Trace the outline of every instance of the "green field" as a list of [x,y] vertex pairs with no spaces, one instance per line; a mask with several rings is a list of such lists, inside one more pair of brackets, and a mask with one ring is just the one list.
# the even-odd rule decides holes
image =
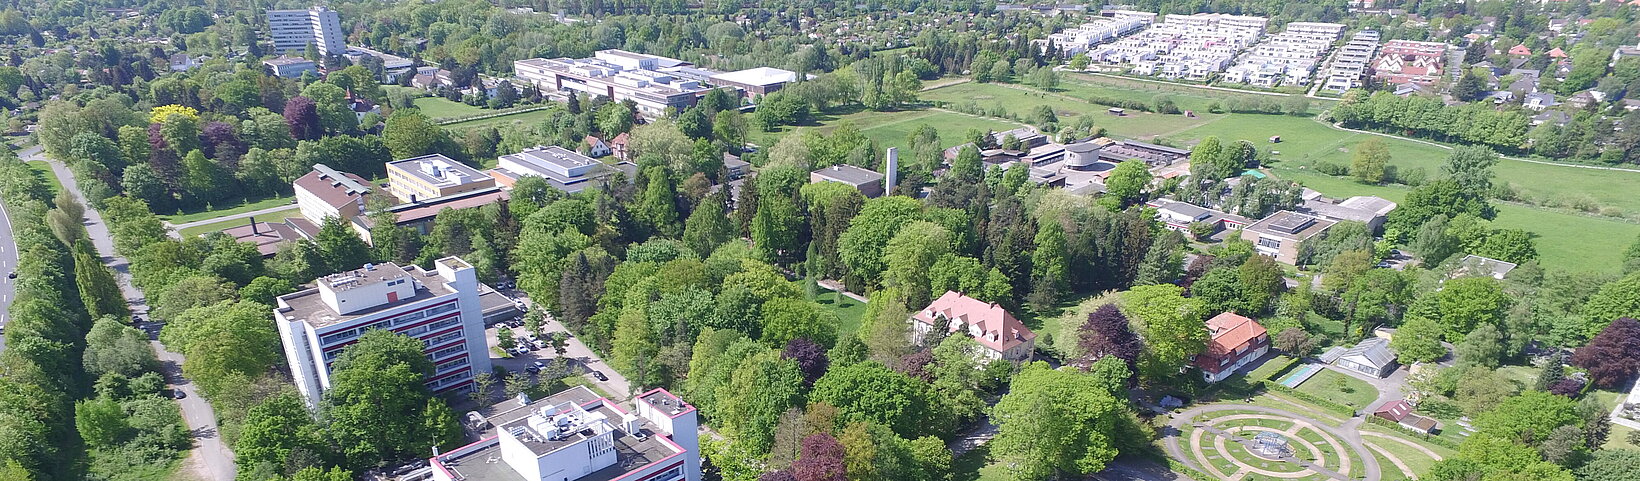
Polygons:
[[1360,410],[1372,403],[1378,397],[1378,390],[1364,381],[1330,370],[1322,370],[1299,386],[1296,390]]
[[[1248,140],[1266,151],[1277,151],[1270,166],[1273,173],[1336,198],[1371,194],[1400,202],[1408,190],[1405,186],[1365,185],[1350,179],[1319,174],[1312,166],[1323,161],[1347,166],[1354,145],[1373,137],[1383,140],[1391,153],[1393,166],[1404,171],[1422,168],[1430,179],[1439,175],[1439,169],[1449,151],[1439,146],[1370,134],[1337,130],[1307,117],[1279,115],[1205,113],[1205,105],[1218,97],[1250,95],[1073,74],[1055,94],[1024,87],[969,82],[923,91],[922,98],[948,102],[975,101],[988,109],[999,103],[1012,112],[1025,112],[1038,105],[1051,105],[1063,122],[1078,115],[1097,115],[1096,124],[1115,136],[1190,145],[1209,135],[1226,140]],[[1500,202],[1494,228],[1523,228],[1538,235],[1537,245],[1543,266],[1570,270],[1613,271],[1620,265],[1620,253],[1640,232],[1640,224],[1566,209]],[[1640,197],[1631,196],[1629,186],[1640,183],[1640,173],[1548,165],[1505,159],[1495,168],[1497,184],[1513,186],[1523,197],[1566,204],[1574,200],[1640,219]],[[1106,107],[1085,101],[1090,94],[1147,101],[1162,92],[1171,95],[1181,108],[1197,110],[1197,117],[1140,113],[1117,118],[1104,113]],[[1283,142],[1272,145],[1267,139],[1280,134]]]
[[[847,335],[852,333],[860,327],[866,307],[865,303],[822,287],[815,286],[808,291],[814,293],[810,299],[836,314],[841,322],[838,330],[840,335]],[[801,282],[807,283],[812,282],[805,280]]]
[[[548,118],[549,109],[537,109],[528,111],[506,114],[488,118],[458,122],[443,125],[444,128],[452,130],[462,130],[487,126],[530,126]],[[482,111],[486,113],[495,111]]]
[[175,224],[180,224],[233,215],[291,204],[293,197],[289,196],[280,196],[252,201],[240,201],[236,204],[214,205],[200,211],[157,216],[162,220]]
[[469,116],[482,114],[488,112],[488,110],[445,99],[440,97],[421,97],[414,100],[415,106],[424,114],[434,120]]
[[[236,219],[200,225],[180,230],[178,234],[183,237],[197,236],[230,228],[248,225],[251,219],[245,218]],[[287,218],[300,216],[300,210],[294,207],[290,209],[259,216],[255,219],[260,222],[280,222]]]
[[895,146],[903,152],[908,152],[908,137],[919,125],[926,124],[938,130],[942,145],[956,145],[970,129],[1001,131],[1013,129],[1020,126],[1004,120],[978,117],[952,112],[930,109],[881,112],[865,111],[834,115],[825,115],[805,126],[789,127],[776,132],[752,132],[750,142],[765,148],[770,147],[782,137],[811,130],[827,135],[843,122],[850,122],[877,145],[879,150]]

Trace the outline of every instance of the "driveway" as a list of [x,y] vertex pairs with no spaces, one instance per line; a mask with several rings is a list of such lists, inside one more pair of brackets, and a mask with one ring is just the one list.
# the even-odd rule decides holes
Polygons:
[[[611,396],[618,402],[624,401],[639,393],[633,391],[630,382],[620,373],[611,367],[577,337],[572,334],[567,340],[564,358],[571,360],[573,364],[581,368],[582,376]],[[491,361],[493,365],[504,367],[512,371],[521,372],[536,360],[546,361],[558,356],[549,344],[546,348],[511,358],[497,358],[492,356]],[[543,316],[542,329],[543,333],[569,332],[557,319],[548,312],[542,312]],[[526,304],[531,309],[538,309],[522,292],[512,291],[507,293]],[[488,328],[486,332],[487,344],[492,347],[499,345],[494,328]],[[600,381],[590,374],[591,370],[599,371],[607,377],[607,381]],[[526,334],[523,327],[513,328],[514,333],[521,336]]]
[[[216,481],[233,481],[236,475],[233,453],[220,437],[214,411],[189,380],[181,374],[182,355],[166,350],[157,340],[150,343],[161,362],[161,371],[171,388],[183,392],[187,397],[178,401],[182,416],[193,438],[197,441],[188,456],[184,466],[201,479]],[[143,293],[132,284],[127,260],[114,253],[113,240],[98,211],[87,205],[85,213],[88,234],[104,263],[114,270],[132,313],[147,319],[149,310]],[[65,189],[83,203],[84,199],[75,182],[72,172],[59,162],[48,162]],[[27,160],[45,160],[38,146],[19,153]]]

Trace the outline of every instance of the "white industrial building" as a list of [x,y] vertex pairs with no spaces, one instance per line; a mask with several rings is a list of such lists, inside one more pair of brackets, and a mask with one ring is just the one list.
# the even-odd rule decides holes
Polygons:
[[346,52],[345,37],[340,24],[339,15],[334,11],[322,6],[315,6],[309,9],[297,10],[270,10],[266,12],[269,28],[275,51],[281,53],[302,52],[309,44],[314,44],[321,55],[340,55]]
[[544,178],[552,187],[571,194],[577,193],[594,186],[601,185],[599,181],[618,171],[626,171],[630,179],[636,172],[636,165],[622,160],[614,166],[607,165],[591,158],[558,146],[536,146],[517,153],[499,156],[497,168],[488,171],[498,184],[506,188],[512,188],[521,177],[531,176]]
[[577,92],[610,98],[617,101],[631,100],[636,103],[639,113],[648,117],[659,117],[669,107],[681,110],[695,104],[700,96],[711,89],[704,85],[700,74],[708,72],[682,60],[612,49],[598,51],[593,58],[574,59],[564,58],[545,59],[537,58],[514,61],[515,74],[520,79],[533,83],[544,92]]
[[435,269],[428,272],[415,265],[367,264],[361,268],[315,279],[314,286],[277,298],[273,315],[295,385],[310,405],[317,405],[331,385],[330,365],[345,349],[370,330],[385,329],[416,338],[425,345],[424,351],[435,367],[425,384],[433,392],[451,392],[470,388],[474,374],[491,372],[489,352],[486,346],[479,284],[474,267],[456,256],[435,260]]

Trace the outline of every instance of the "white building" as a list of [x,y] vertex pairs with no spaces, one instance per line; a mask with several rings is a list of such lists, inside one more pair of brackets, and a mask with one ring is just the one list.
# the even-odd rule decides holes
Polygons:
[[312,171],[293,182],[293,187],[298,206],[303,218],[315,225],[321,225],[327,217],[337,217],[347,221],[364,213],[366,196],[370,193],[370,182],[354,174],[340,172],[324,164],[315,164]]
[[571,194],[599,185],[598,181],[621,169],[636,173],[636,165],[623,161],[612,167],[588,157],[558,146],[537,146],[520,152],[499,157],[497,168],[488,171],[499,185],[510,188],[522,177],[531,176],[544,178],[555,188]]
[[1263,34],[1268,22],[1266,18],[1219,14],[1197,14],[1193,15],[1168,15],[1162,21],[1139,33],[1089,50],[1090,60],[1111,64],[1123,64],[1131,66],[1130,73],[1202,81],[1230,66],[1237,53],[1257,41]]
[[284,53],[299,52],[305,49],[310,43],[316,46],[321,55],[340,55],[346,53],[345,35],[342,31],[338,13],[323,6],[316,6],[305,10],[267,10],[267,18],[275,52]]
[[1033,40],[1033,44],[1042,52],[1046,54],[1050,45],[1059,50],[1066,58],[1088,51],[1090,47],[1106,43],[1140,30],[1149,25],[1154,18],[1154,13],[1148,16],[1134,15],[1120,15],[1109,17],[1100,17],[1076,27],[1069,28],[1057,33],[1051,34],[1044,39]]
[[989,360],[1030,361],[1033,357],[1036,334],[998,304],[981,301],[953,291],[948,291],[925,308],[913,314],[908,321],[911,326],[911,338],[914,343],[923,343],[930,332],[939,329],[951,334],[961,333],[974,339],[982,348],[983,357]]
[[490,176],[441,154],[431,154],[387,163],[386,168],[389,181],[388,191],[402,202],[412,203],[495,187],[495,180]]
[[330,364],[364,333],[374,329],[386,329],[421,340],[425,353],[435,366],[425,385],[436,393],[470,389],[475,374],[490,372],[490,360],[484,333],[479,283],[474,268],[459,258],[448,257],[435,261],[435,271],[425,271],[415,265],[367,264],[360,269],[329,275],[316,280],[314,286],[277,298],[273,315],[295,383],[309,405],[316,405],[331,385]]
[[299,57],[283,56],[266,60],[262,62],[270,74],[283,78],[298,78],[309,72],[318,73],[318,64],[314,61]]
[[1360,87],[1379,45],[1380,36],[1378,32],[1371,30],[1356,32],[1334,55],[1324,75],[1325,80],[1322,87],[1328,90],[1341,93],[1350,89]]
[[1244,53],[1237,64],[1226,71],[1225,80],[1264,87],[1273,87],[1279,85],[1304,85],[1309,83],[1312,73],[1345,28],[1343,24],[1306,22],[1295,22],[1287,25],[1284,32],[1270,36]]
[[699,481],[701,477],[697,409],[663,389],[655,389],[634,398],[631,411],[581,385],[536,401],[520,398],[517,407],[477,421],[496,428],[495,435],[429,459],[429,467],[406,475],[410,479],[424,479],[416,476],[429,474],[434,481]]
[[695,104],[700,96],[710,90],[697,77],[705,70],[693,68],[690,63],[675,59],[612,49],[597,51],[595,57],[579,59],[559,58],[550,59],[536,58],[514,61],[515,74],[520,79],[534,84],[544,92],[581,92],[589,95],[606,97],[618,101],[633,100],[638,108],[638,113],[647,117],[659,117],[669,107],[681,110]]

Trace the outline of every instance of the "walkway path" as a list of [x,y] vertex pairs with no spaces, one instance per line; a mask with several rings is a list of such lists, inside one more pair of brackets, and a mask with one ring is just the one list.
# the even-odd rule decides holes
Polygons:
[[172,229],[169,233],[172,237],[180,239],[180,231],[193,227],[227,221],[265,215],[290,210],[298,208],[293,205],[282,205],[273,207],[247,212],[206,219],[178,224],[172,224],[165,221],[166,226]]
[[1444,457],[1432,450],[1415,442],[1391,435],[1372,431],[1367,431],[1363,430],[1359,433],[1364,436],[1385,439],[1394,441],[1420,451],[1426,455],[1437,461],[1443,460]]
[[[1296,421],[1307,423],[1320,432],[1342,440],[1362,462],[1363,473],[1360,478],[1347,477],[1318,466],[1309,469],[1342,480],[1361,479],[1368,481],[1382,481],[1381,468],[1376,459],[1364,448],[1359,430],[1352,428],[1352,424],[1359,426],[1361,418],[1352,419],[1342,427],[1335,428],[1309,417],[1285,410],[1255,405],[1220,404],[1200,406],[1174,414],[1165,433],[1164,444],[1168,455],[1199,471],[1210,472],[1198,463],[1195,455],[1187,455],[1180,441],[1183,427],[1199,415],[1220,411],[1254,411],[1286,417]],[[1199,429],[1240,442],[1251,442],[1205,424],[1195,424]],[[1192,451],[1200,451],[1200,446],[1191,446]]]
[[1184,84],[1159,80],[1123,76],[1093,72],[1077,72],[1083,75],[1103,77],[1117,79],[1151,83],[1178,87],[1222,91],[1243,94],[1285,97],[1293,96],[1293,94],[1275,92],[1257,91],[1205,85]]
[[[156,352],[161,363],[161,371],[170,387],[187,395],[184,399],[178,400],[183,418],[196,442],[189,452],[183,468],[192,471],[197,478],[212,481],[232,481],[237,476],[233,453],[221,439],[213,409],[198,392],[196,388],[181,372],[183,358],[180,354],[168,351],[157,341],[152,341],[151,346]],[[113,240],[99,212],[87,204],[85,215],[88,234],[105,264],[115,271],[132,313],[147,317],[148,307],[143,293],[132,285],[128,261],[114,253]],[[83,203],[84,197],[74,180],[73,174],[62,163],[44,158],[39,147],[18,153],[27,160],[47,160],[66,191]]]

